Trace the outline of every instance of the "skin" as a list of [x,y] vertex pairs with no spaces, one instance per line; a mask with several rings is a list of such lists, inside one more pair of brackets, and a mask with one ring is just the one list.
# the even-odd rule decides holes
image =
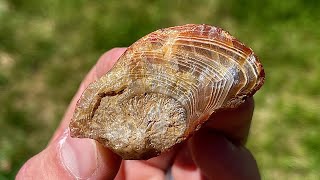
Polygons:
[[186,142],[177,146],[169,152],[148,160],[123,160],[111,151],[92,140],[88,139],[83,139],[71,138],[68,130],[68,126],[77,102],[85,88],[92,82],[97,79],[110,70],[113,65],[125,50],[125,48],[115,48],[102,55],[95,66],[90,71],[82,82],[77,92],[71,102],[60,124],[46,148],[26,162],[17,174],[16,179],[95,179],[167,179],[169,170],[174,179],[181,179],[185,180],[192,179],[238,179],[253,180],[260,179],[259,171],[255,160],[251,153],[244,146],[248,135],[254,107],[254,103],[251,97],[243,104],[236,109],[222,111],[213,115],[205,125]]

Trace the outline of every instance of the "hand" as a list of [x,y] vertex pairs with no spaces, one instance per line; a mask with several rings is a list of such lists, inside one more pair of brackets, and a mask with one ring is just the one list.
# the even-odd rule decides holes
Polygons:
[[248,150],[243,146],[247,138],[253,111],[253,98],[249,99],[237,109],[220,112],[212,116],[202,129],[186,142],[176,147],[171,151],[154,158],[147,160],[130,160],[121,161],[121,158],[109,150],[93,140],[89,139],[83,139],[71,138],[69,134],[68,125],[72,116],[77,101],[84,90],[89,84],[107,72],[125,50],[125,48],[116,48],[105,53],[91,70],[81,84],[79,89],[69,106],[60,125],[45,149],[26,162],[17,174],[17,179],[76,179],[74,178],[86,179],[165,179],[168,170],[171,169],[171,175],[176,179],[247,179],[260,179],[258,168],[254,158]]

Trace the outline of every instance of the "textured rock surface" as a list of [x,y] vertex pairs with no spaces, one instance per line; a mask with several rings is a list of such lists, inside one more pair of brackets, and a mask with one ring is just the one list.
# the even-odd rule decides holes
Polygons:
[[211,114],[220,109],[234,108],[245,101],[246,97],[251,96],[261,87],[264,81],[264,72],[262,66],[251,49],[246,47],[228,33],[219,28],[207,25],[191,25],[187,25],[161,29],[149,34],[131,45],[114,66],[110,72],[88,86],[79,100],[70,124],[71,137],[95,139],[125,159],[146,159],[158,155],[184,140],[201,126]]

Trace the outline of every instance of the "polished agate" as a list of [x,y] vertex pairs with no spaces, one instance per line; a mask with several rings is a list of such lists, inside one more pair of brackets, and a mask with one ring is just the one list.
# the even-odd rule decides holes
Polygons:
[[149,34],[132,44],[120,58],[111,70],[99,79],[89,85],[82,95],[77,104],[70,126],[71,136],[79,138],[89,138],[94,139],[120,156],[124,159],[147,159],[169,150],[175,145],[182,142],[200,128],[210,115],[218,110],[235,108],[245,101],[247,97],[252,96],[262,85],[264,81],[264,71],[257,57],[252,50],[220,28],[207,25],[188,24],[181,26],[172,27],[158,30]]

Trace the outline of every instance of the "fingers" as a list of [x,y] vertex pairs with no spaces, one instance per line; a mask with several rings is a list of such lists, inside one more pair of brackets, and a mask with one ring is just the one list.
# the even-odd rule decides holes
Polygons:
[[200,169],[197,167],[192,158],[192,155],[189,148],[188,149],[187,143],[183,145],[183,149],[182,147],[179,152],[178,152],[172,167],[171,172],[174,179],[193,180],[198,180],[203,179],[203,177]]
[[58,138],[60,140],[50,144],[48,147],[25,163],[18,173],[16,179],[90,179],[113,179],[117,173],[122,159],[107,149],[100,147],[100,145],[93,140],[85,139],[77,139],[71,138],[67,130],[62,136]]
[[218,112],[212,115],[206,123],[204,128],[208,128],[212,129],[216,132],[222,133],[224,135],[234,143],[234,144],[241,145],[245,144],[249,131],[251,123],[253,113],[254,109],[254,102],[252,97],[250,98],[249,98],[242,104],[237,108]]
[[165,175],[164,171],[156,167],[152,166],[149,165],[137,160],[129,160],[125,161],[122,161],[121,167],[115,179],[115,180],[132,179],[138,179],[136,180],[145,179],[160,179],[158,180],[164,179]]
[[180,147],[176,147],[168,152],[162,153],[161,155],[147,160],[141,161],[140,162],[144,163],[144,164],[158,168],[164,171],[165,171],[171,166],[174,156],[175,158],[176,150]]
[[[126,179],[123,177],[134,177],[137,179],[165,179],[165,176],[167,171],[172,164],[172,162],[179,147],[177,147],[172,150],[168,152],[164,153],[159,156],[152,158],[148,160],[126,160],[122,161],[121,167],[118,174],[117,173],[116,180]],[[137,169],[143,169],[143,171],[137,171]]]
[[70,104],[59,127],[56,131],[51,141],[45,149],[25,163],[17,175],[17,179],[89,179],[87,178],[96,179],[113,179],[117,173],[120,165],[121,159],[109,150],[100,146],[99,144],[92,140],[88,139],[83,139],[71,138],[69,134],[68,126],[77,102],[85,88],[92,82],[107,72],[125,50],[125,48],[117,48],[111,50],[103,55],[91,70],[81,84],[79,89]]
[[201,170],[201,174],[202,173],[209,179],[240,179],[246,180],[248,179],[253,180],[260,179],[260,176],[257,165],[255,160],[249,151],[245,148],[241,146],[236,146],[223,136],[224,135],[214,133],[213,131],[208,130],[206,131],[201,131],[191,138],[190,147],[192,156],[195,163]]
[[189,144],[184,147],[178,154],[172,168],[172,173],[175,178],[188,179],[205,179],[204,176],[210,179],[259,179],[260,177],[256,162],[250,152],[243,147],[248,135],[253,112],[254,106],[253,99],[249,98],[246,102],[235,109],[227,110],[218,112],[212,115],[202,129],[201,129],[189,140]]
[[172,167],[172,174],[175,179],[182,179],[186,180],[191,179],[195,180],[212,179],[231,180],[235,179],[244,180],[250,179],[251,180],[259,180],[260,176],[256,161],[248,150],[241,146],[236,146],[222,135],[216,134],[214,132],[206,130],[207,131],[201,131],[191,138],[188,148],[187,146],[180,151],[177,156]]

